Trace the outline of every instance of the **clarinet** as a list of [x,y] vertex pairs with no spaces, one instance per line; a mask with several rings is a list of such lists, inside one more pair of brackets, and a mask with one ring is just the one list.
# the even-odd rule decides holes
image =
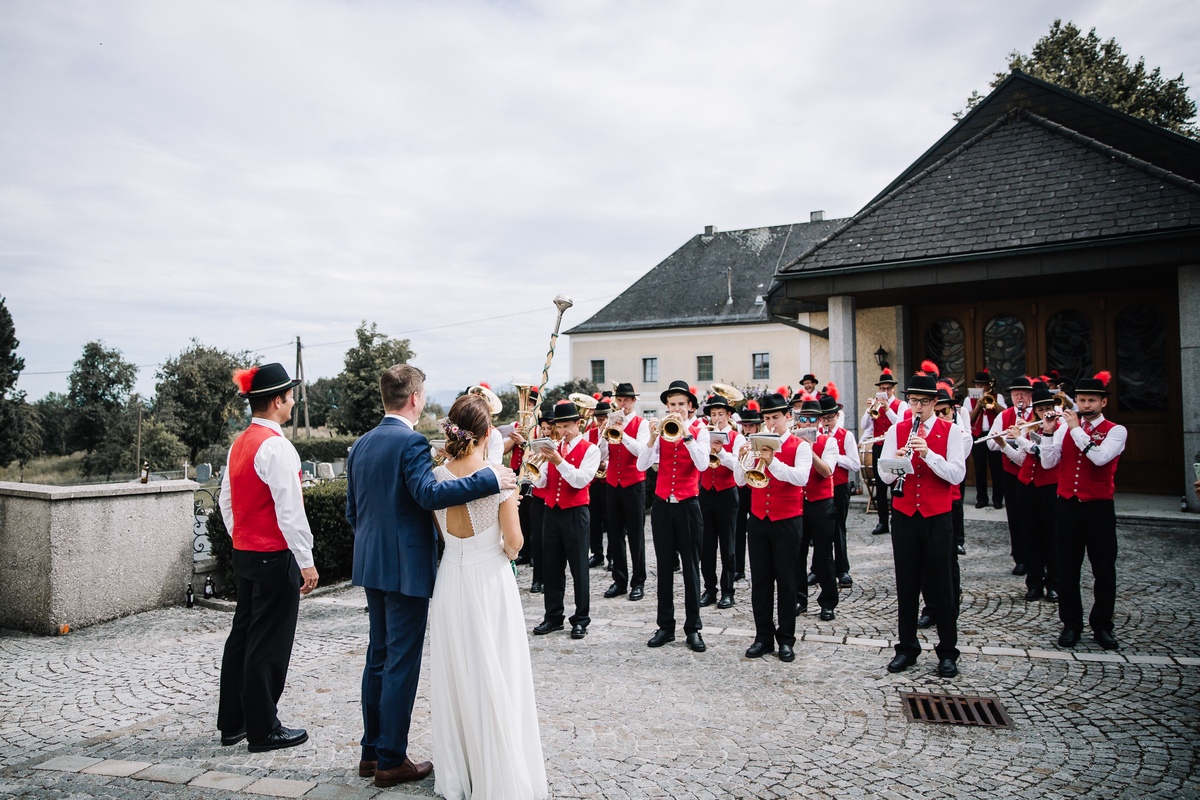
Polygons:
[[[913,441],[918,435],[920,427],[920,421],[914,416],[912,420],[912,427],[909,438],[904,447],[900,452],[904,453],[906,457],[911,459]],[[892,497],[904,497],[904,484],[907,474],[901,472],[892,486]]]

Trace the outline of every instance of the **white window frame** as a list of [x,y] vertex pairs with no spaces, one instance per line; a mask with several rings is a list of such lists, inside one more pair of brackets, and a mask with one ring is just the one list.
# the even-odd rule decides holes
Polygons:
[[[766,352],[751,353],[752,361],[752,380],[770,380],[770,351]],[[759,376],[758,371],[759,366],[756,362],[759,357],[763,358],[765,369],[765,374]]]

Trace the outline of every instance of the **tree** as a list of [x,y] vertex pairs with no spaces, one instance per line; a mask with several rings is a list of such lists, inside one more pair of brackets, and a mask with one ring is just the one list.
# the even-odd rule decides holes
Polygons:
[[309,420],[312,426],[319,427],[331,425],[331,417],[340,405],[340,384],[337,378],[323,377],[306,386],[308,401]]
[[138,471],[138,436],[139,410],[141,419],[141,440],[140,457],[149,462],[153,471],[180,470],[188,452],[188,447],[163,424],[155,420],[146,404],[136,394],[109,420],[105,438],[83,458],[82,468],[85,475],[132,475]]
[[19,443],[22,437],[22,423],[28,416],[21,408],[25,405],[24,394],[14,389],[24,365],[24,359],[18,356],[16,352],[19,345],[11,315],[6,306],[5,299],[0,296],[0,466],[5,466],[18,457]]
[[[1009,53],[1008,71],[1018,70],[1033,77],[1062,87],[1115,109],[1192,138],[1200,138],[1200,129],[1192,122],[1197,112],[1196,102],[1191,100],[1182,74],[1172,80],[1164,80],[1158,66],[1148,72],[1142,56],[1133,65],[1114,38],[1102,42],[1093,27],[1085,37],[1075,23],[1055,19],[1048,34],[1037,41],[1028,57],[1015,50]],[[964,109],[953,117],[958,120],[982,101],[983,96],[973,90]],[[995,88],[1009,77],[1009,72],[996,72],[990,86]]]
[[547,388],[542,403],[542,409],[552,409],[559,400],[567,399],[571,393],[582,393],[590,396],[600,391],[596,383],[582,379],[573,379],[557,386]]
[[415,355],[411,349],[409,340],[393,339],[378,331],[375,322],[368,325],[365,319],[356,330],[357,344],[345,353],[343,372],[338,376],[341,402],[329,421],[343,433],[355,436],[361,435],[377,425],[384,414],[378,381],[384,370],[396,364],[405,363]]
[[61,393],[51,392],[33,404],[38,414],[41,430],[41,441],[40,450],[43,454],[59,456],[68,455],[72,452],[69,443],[72,411],[69,398]]
[[167,360],[157,373],[156,396],[154,407],[155,419],[187,446],[189,458],[194,462],[200,451],[213,444],[223,442],[230,429],[230,420],[241,420],[245,404],[232,380],[234,370],[248,366],[251,361],[249,352],[232,353],[204,345],[192,338],[191,346],[176,357]]
[[69,378],[69,400],[72,412],[68,441],[70,447],[92,452],[105,441],[127,401],[137,375],[137,367],[123,359],[118,349],[106,349],[99,340],[85,344],[81,358],[75,364]]

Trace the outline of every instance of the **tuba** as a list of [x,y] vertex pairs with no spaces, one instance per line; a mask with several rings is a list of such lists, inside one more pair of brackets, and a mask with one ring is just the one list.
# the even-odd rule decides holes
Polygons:
[[709,389],[712,394],[720,395],[731,405],[735,406],[745,400],[745,396],[743,392],[731,385],[719,383],[713,383]]
[[599,402],[590,395],[582,393],[570,393],[568,398],[579,410],[581,418],[580,430],[584,431],[592,421],[594,412]]

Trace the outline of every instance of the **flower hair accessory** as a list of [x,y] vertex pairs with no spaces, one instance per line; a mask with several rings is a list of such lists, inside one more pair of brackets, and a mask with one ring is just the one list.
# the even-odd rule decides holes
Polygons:
[[472,432],[461,429],[459,426],[448,419],[444,419],[441,424],[442,429],[448,439],[459,441],[472,441],[475,437]]

